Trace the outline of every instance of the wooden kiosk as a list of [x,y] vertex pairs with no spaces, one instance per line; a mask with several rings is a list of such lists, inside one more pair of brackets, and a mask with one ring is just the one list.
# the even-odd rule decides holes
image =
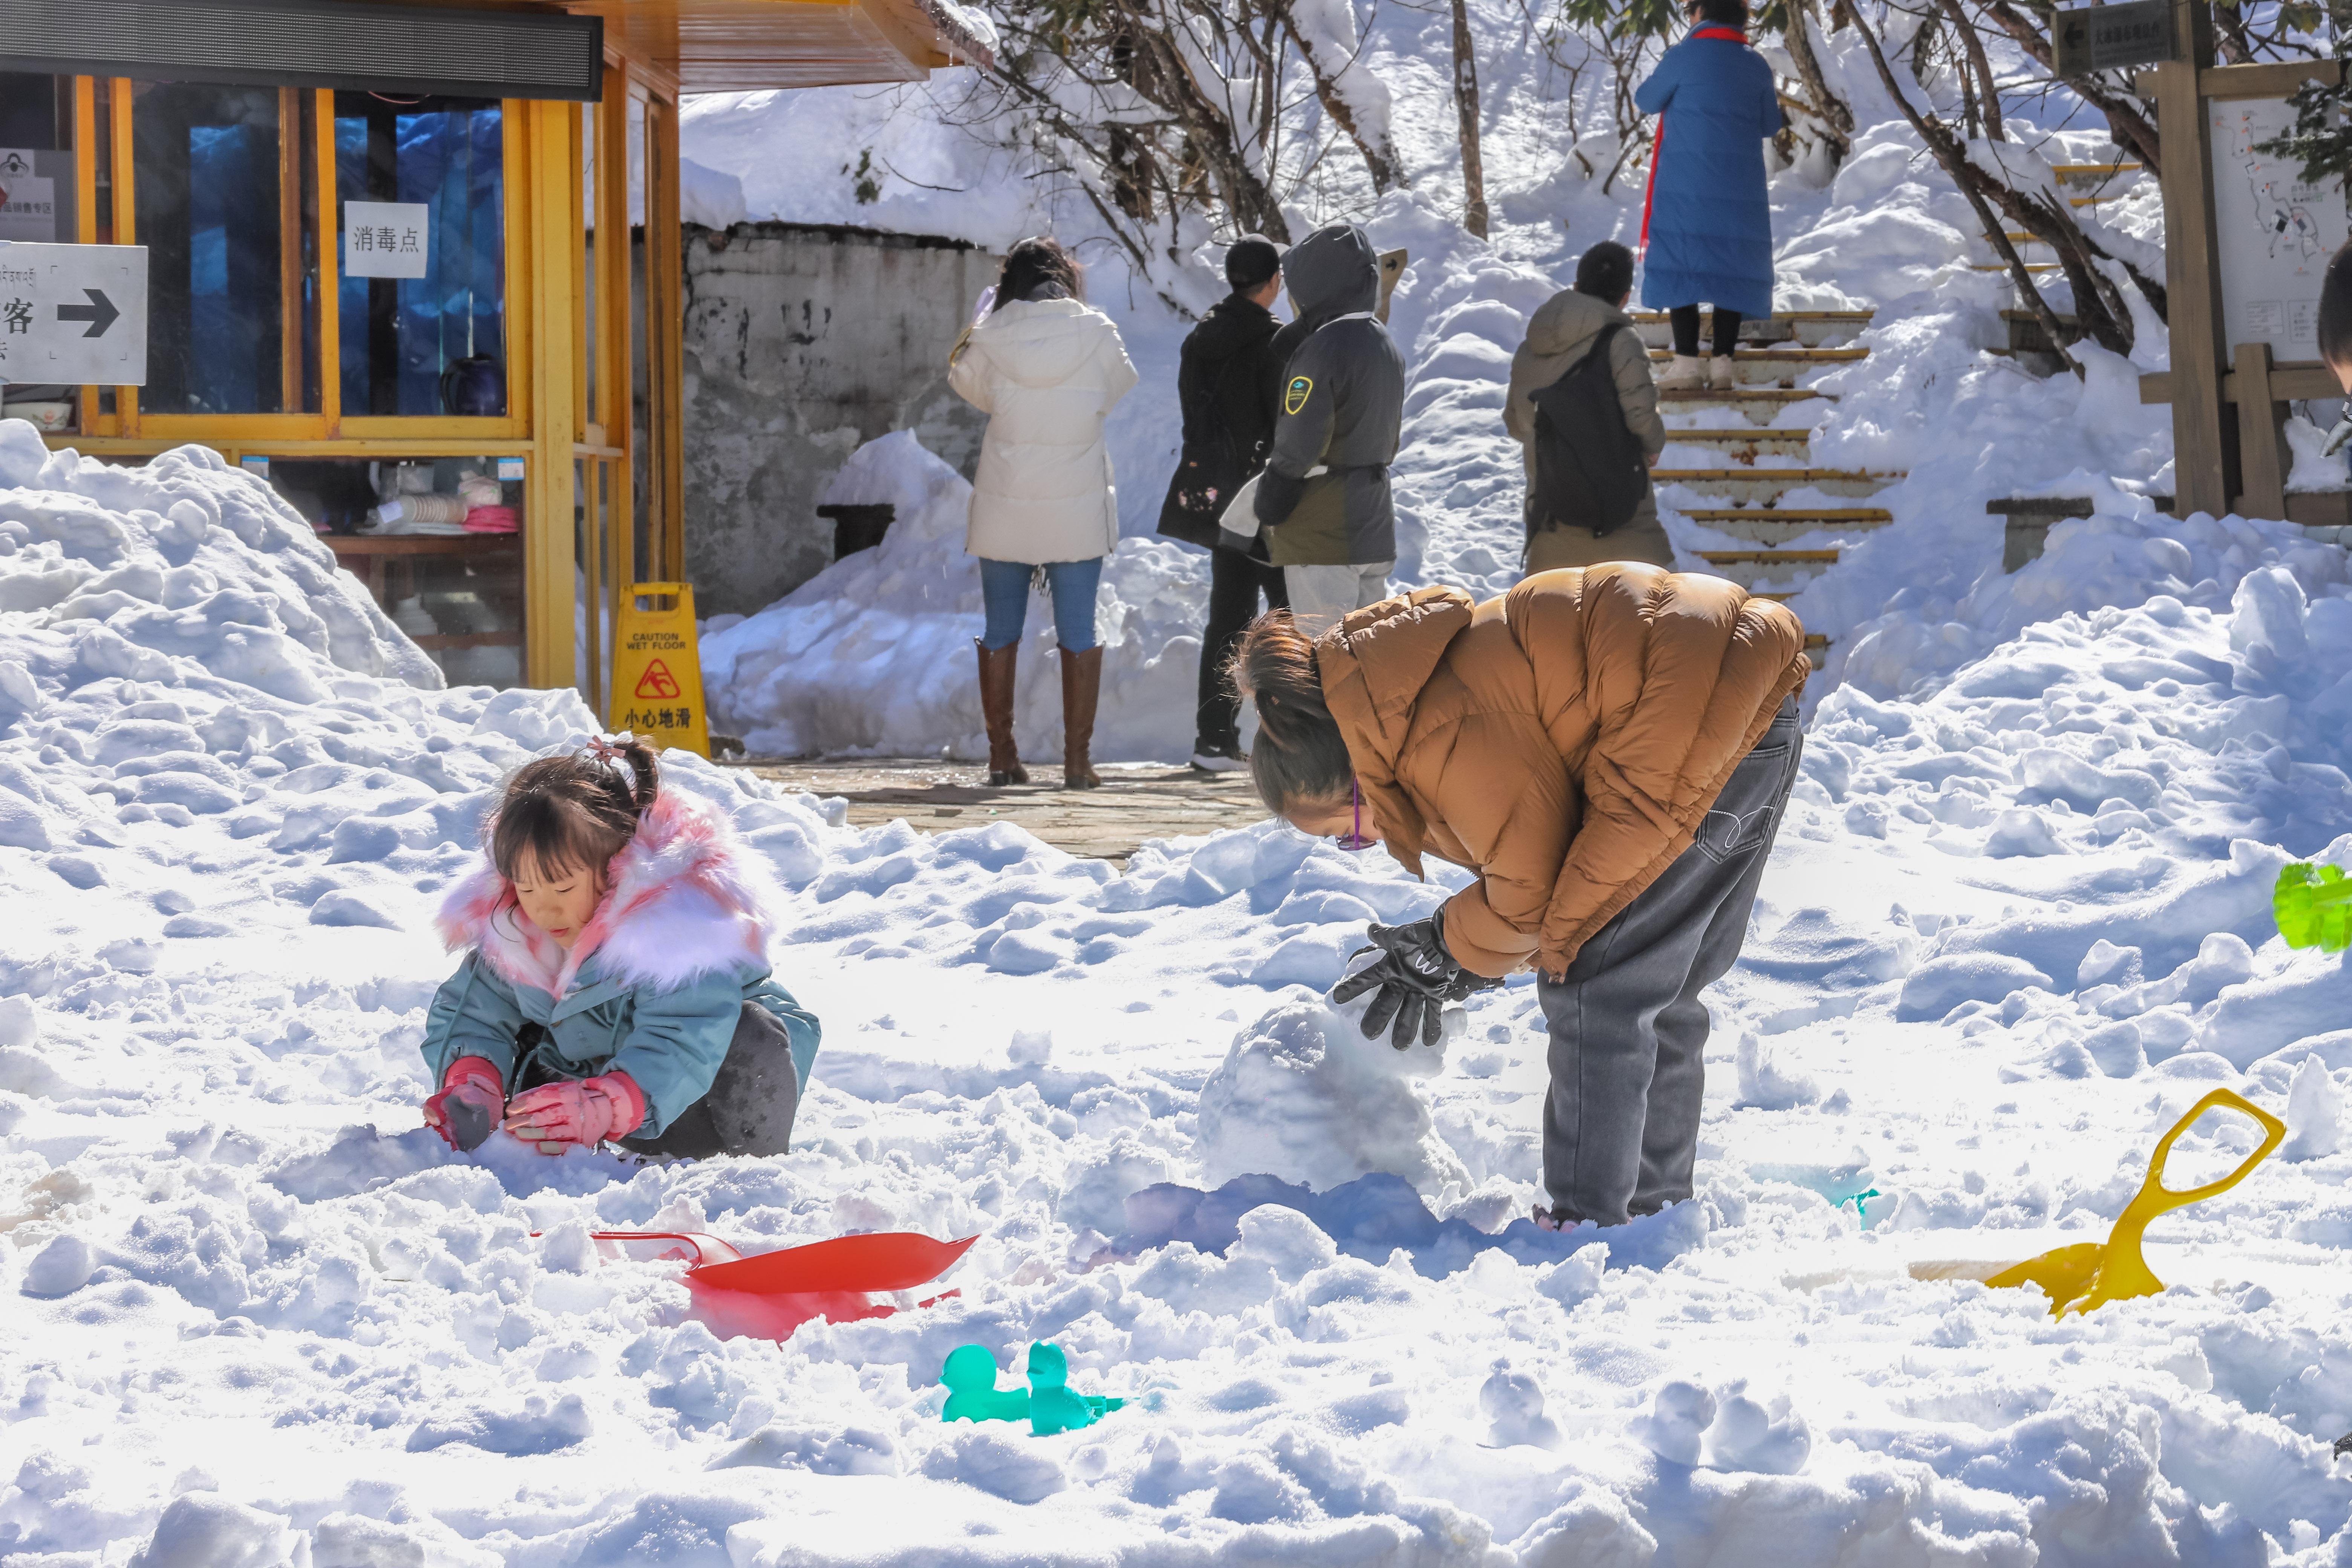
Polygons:
[[[457,681],[576,687],[601,711],[609,656],[603,638],[620,585],[683,573],[678,109],[683,92],[909,80],[987,54],[953,8],[918,0],[591,0],[579,5],[362,0],[205,0],[207,27],[223,9],[251,13],[249,37],[169,36],[170,0],[29,0],[30,24],[0,39],[0,149],[28,147],[56,178],[56,226],[58,243],[143,245],[149,251],[149,369],[144,387],[5,387],[6,412],[38,422],[51,446],[129,461],[195,441],[270,480]],[[122,27],[90,25],[109,6],[125,11]]]

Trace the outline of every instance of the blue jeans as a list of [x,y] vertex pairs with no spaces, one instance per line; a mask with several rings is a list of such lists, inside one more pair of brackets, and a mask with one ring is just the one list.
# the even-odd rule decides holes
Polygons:
[[[1104,557],[1047,563],[1044,567],[1049,583],[1058,644],[1064,651],[1082,652],[1096,647],[1095,608]],[[992,652],[1018,642],[1023,635],[1031,581],[1037,568],[1030,564],[980,558],[985,616],[982,645]]]

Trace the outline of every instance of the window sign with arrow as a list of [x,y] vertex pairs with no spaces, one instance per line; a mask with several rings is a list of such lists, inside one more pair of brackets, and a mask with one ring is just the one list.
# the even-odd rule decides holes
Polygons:
[[147,252],[144,247],[0,242],[0,382],[143,385],[147,378]]

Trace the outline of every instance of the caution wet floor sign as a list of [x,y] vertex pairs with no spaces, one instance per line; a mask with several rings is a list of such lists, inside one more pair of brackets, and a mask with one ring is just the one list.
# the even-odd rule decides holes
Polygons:
[[614,732],[627,731],[661,747],[679,747],[709,758],[708,722],[703,702],[692,585],[682,583],[636,584],[623,599],[615,629],[609,726]]

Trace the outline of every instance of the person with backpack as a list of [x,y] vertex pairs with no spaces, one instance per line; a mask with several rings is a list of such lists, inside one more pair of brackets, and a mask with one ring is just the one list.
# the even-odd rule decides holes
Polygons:
[[1388,469],[1399,447],[1405,376],[1403,357],[1376,311],[1380,296],[1379,257],[1364,229],[1341,223],[1317,230],[1283,256],[1282,276],[1297,316],[1274,340],[1276,352],[1286,351],[1278,415],[1269,459],[1246,508],[1229,508],[1222,525],[1244,550],[1252,534],[1264,533],[1269,559],[1283,571],[1292,612],[1301,627],[1318,632],[1351,611],[1382,600],[1396,556],[1394,510]]
[[[1665,51],[1654,73],[1636,89],[1634,101],[1641,113],[1659,117],[1643,211],[1643,305],[1670,312],[1675,357],[1659,384],[1667,391],[1736,385],[1733,354],[1742,318],[1770,316],[1773,287],[1770,206],[1762,145],[1786,126],[1772,68],[1747,41],[1747,0],[1687,0],[1685,13],[1693,30]],[[1712,360],[1698,359],[1699,302],[1713,304]]]
[[1672,569],[1674,550],[1659,521],[1650,473],[1667,440],[1646,348],[1623,310],[1633,282],[1635,257],[1622,244],[1606,240],[1589,248],[1578,262],[1574,288],[1556,295],[1537,310],[1513,359],[1504,417],[1507,429],[1522,444],[1528,478],[1526,573],[1629,560]]
[[1211,585],[1201,653],[1192,767],[1206,772],[1232,772],[1244,765],[1238,729],[1238,701],[1225,678],[1232,648],[1256,611],[1262,595],[1270,610],[1289,607],[1282,570],[1267,561],[1263,537],[1247,551],[1220,546],[1219,518],[1244,484],[1262,470],[1272,442],[1279,406],[1282,366],[1273,346],[1280,326],[1270,309],[1282,289],[1280,247],[1259,235],[1247,235],[1228,248],[1223,263],[1231,293],[1210,310],[1181,344],[1178,387],[1182,420],[1182,450],[1160,517],[1159,533],[1211,550]]

